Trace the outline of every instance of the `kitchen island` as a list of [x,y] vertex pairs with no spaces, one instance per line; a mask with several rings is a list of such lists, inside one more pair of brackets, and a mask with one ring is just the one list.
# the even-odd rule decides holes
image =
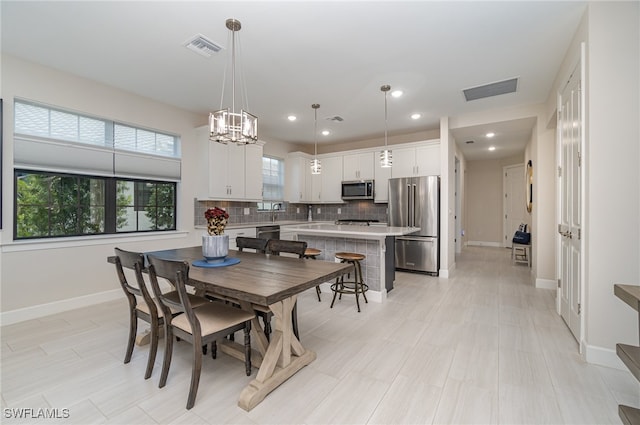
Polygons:
[[[385,302],[387,294],[393,287],[393,282],[395,278],[395,237],[415,233],[420,228],[408,227],[393,227],[377,225],[366,226],[350,225],[340,225],[325,223],[306,223],[287,227],[287,231],[294,233],[297,240],[307,242],[309,248],[315,248],[322,251],[318,258],[320,260],[335,261],[335,252],[354,252],[366,255],[366,259],[361,262],[364,282],[370,287],[366,297],[371,301]],[[323,287],[324,292],[328,292],[331,282],[327,282]]]

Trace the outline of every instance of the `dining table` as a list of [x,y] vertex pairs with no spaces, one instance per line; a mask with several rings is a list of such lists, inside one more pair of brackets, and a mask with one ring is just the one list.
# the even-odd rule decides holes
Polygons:
[[[304,347],[293,331],[291,315],[299,293],[353,271],[353,265],[346,263],[329,262],[250,252],[230,250],[225,260],[229,265],[203,264],[202,246],[189,247],[148,252],[144,253],[168,260],[182,260],[191,263],[188,282],[195,288],[196,294],[234,301],[243,309],[255,312],[256,306],[267,307],[273,313],[275,326],[268,340],[255,314],[252,323],[251,337],[252,345],[252,363],[258,370],[256,377],[243,389],[239,397],[238,406],[247,411],[253,409],[272,391],[304,367],[316,359],[316,353]],[[219,343],[219,350],[244,361],[244,347],[228,339]]]

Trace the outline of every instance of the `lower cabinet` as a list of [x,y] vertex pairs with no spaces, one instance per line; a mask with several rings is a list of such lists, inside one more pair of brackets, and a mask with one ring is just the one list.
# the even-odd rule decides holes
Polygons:
[[240,236],[243,237],[256,237],[256,227],[246,227],[248,228],[243,228],[225,229],[225,234],[229,234],[229,249],[237,250],[236,237]]

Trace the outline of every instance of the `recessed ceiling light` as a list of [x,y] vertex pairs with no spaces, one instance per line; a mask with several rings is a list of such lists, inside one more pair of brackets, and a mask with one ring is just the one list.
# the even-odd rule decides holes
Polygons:
[[294,121],[298,118],[294,115],[290,115],[286,118],[290,121]]
[[403,92],[400,90],[396,90],[391,93],[392,96],[397,98],[398,97],[402,96]]
[[491,132],[487,133],[486,136],[487,138],[491,138],[495,136],[495,133]]
[[411,115],[411,119],[417,120],[417,119],[421,118],[421,114],[417,113],[415,113]]
[[330,133],[331,132],[327,130],[323,130],[321,134],[324,136],[328,136]]
[[496,147],[495,149],[495,146],[491,146],[487,149],[490,151],[495,151]]

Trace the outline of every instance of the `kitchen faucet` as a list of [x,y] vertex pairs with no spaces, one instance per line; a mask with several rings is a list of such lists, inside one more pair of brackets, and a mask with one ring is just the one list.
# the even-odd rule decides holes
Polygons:
[[277,217],[276,211],[279,210],[280,210],[281,204],[279,203],[272,203],[271,206],[271,221],[274,222],[276,221]]

